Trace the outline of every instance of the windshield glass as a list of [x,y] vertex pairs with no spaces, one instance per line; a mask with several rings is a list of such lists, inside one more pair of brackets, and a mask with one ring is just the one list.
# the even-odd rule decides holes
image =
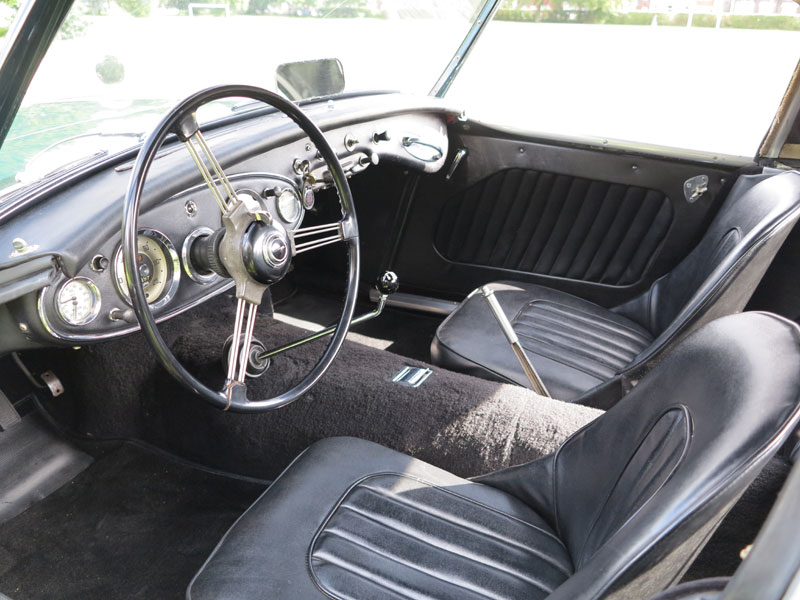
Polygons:
[[[345,91],[388,90],[427,94],[453,55],[481,4],[480,0],[308,0],[300,2],[260,0],[193,3],[182,0],[78,0],[73,7],[35,75],[0,153],[0,195],[38,180],[55,171],[136,145],[175,102],[202,88],[221,83],[251,84],[278,91],[275,73],[281,63],[326,58],[338,58],[344,66]],[[230,100],[209,107],[198,119],[206,121],[253,107],[245,101]]]

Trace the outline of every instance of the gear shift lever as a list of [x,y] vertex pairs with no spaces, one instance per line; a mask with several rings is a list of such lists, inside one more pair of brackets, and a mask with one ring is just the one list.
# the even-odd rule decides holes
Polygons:
[[399,279],[393,271],[386,271],[377,278],[376,288],[381,295],[390,295],[396,292],[399,287]]

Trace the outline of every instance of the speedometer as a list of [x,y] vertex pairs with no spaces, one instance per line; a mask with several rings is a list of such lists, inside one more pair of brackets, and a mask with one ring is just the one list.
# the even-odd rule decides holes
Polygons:
[[[180,276],[180,265],[178,255],[172,242],[163,234],[153,229],[141,229],[137,238],[137,266],[142,282],[147,301],[152,309],[157,309],[169,302],[176,292]],[[126,301],[130,304],[130,292],[126,281],[122,249],[121,245],[116,252],[114,264],[114,273],[117,289]]]

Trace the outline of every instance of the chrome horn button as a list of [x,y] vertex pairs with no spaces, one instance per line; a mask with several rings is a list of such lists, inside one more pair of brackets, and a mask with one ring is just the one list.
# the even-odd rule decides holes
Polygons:
[[265,261],[272,267],[279,267],[287,261],[289,254],[289,245],[285,237],[276,232],[271,232],[262,240],[262,255]]
[[288,234],[281,224],[275,221],[269,224],[262,220],[256,220],[251,223],[242,238],[241,246],[243,263],[248,275],[260,283],[267,285],[275,283],[283,277],[289,269],[291,251]]

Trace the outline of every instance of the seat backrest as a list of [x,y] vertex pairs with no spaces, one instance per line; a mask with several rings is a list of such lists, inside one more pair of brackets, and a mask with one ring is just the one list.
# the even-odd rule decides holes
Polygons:
[[[683,261],[669,273],[659,279],[642,295],[614,310],[638,322],[658,336],[668,330],[677,331],[694,322],[698,325],[699,313],[711,311],[720,303],[727,304],[723,309],[715,311],[715,316],[734,313],[743,309],[792,226],[800,216],[800,173],[792,171],[778,174],[771,173],[740,176],[702,239]],[[733,293],[721,294],[721,288],[727,285]],[[744,268],[756,263],[758,268]],[[735,286],[731,286],[731,279],[736,279]]]
[[485,476],[477,480],[498,487],[521,498],[549,520],[570,552],[576,572],[551,597],[575,599],[649,597],[681,576],[720,520],[800,420],[800,327],[781,318],[763,313],[746,313],[719,319],[695,332],[677,347],[626,396],[609,411],[572,436],[554,454],[537,461]]

